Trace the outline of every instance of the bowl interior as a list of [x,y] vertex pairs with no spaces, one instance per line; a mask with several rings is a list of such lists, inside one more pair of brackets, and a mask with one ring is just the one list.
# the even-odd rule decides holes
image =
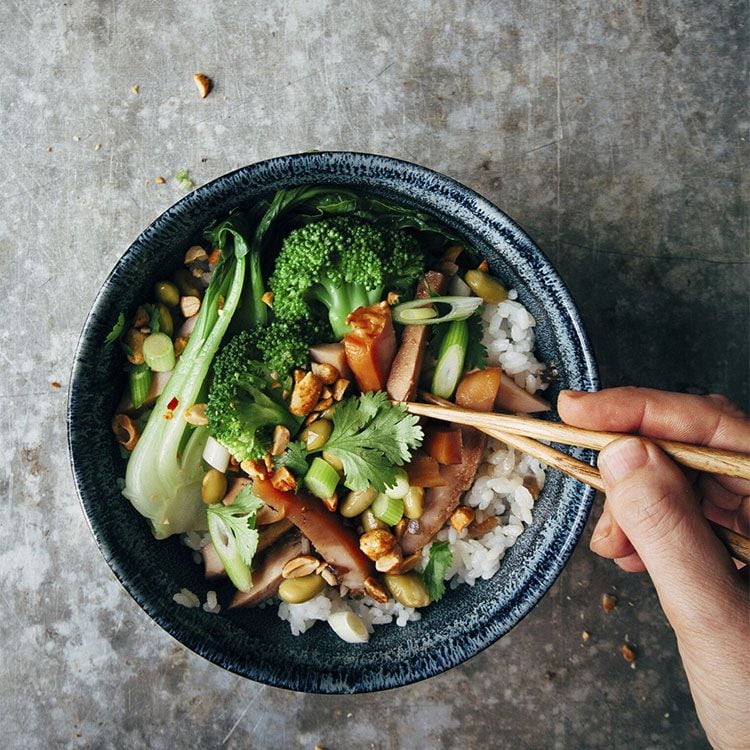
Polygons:
[[[595,493],[591,489],[552,470],[534,510],[534,523],[508,552],[496,577],[448,592],[441,602],[423,610],[422,619],[405,627],[379,626],[366,646],[342,643],[329,628],[318,625],[300,637],[291,636],[288,624],[277,618],[275,607],[210,614],[176,605],[171,596],[185,586],[205,601],[207,589],[217,590],[222,605],[230,598],[229,586],[207,585],[188,548],[174,538],[157,543],[148,531],[146,523],[120,494],[117,484],[126,467],[108,426],[125,382],[116,346],[105,349],[104,340],[122,310],[129,315],[155,283],[179,265],[185,249],[195,242],[209,222],[276,190],[303,184],[334,184],[363,190],[429,212],[461,234],[487,258],[493,272],[519,292],[519,299],[536,318],[538,358],[555,364],[560,376],[550,392],[553,401],[559,388],[596,390],[598,379],[591,349],[570,296],[552,266],[524,232],[492,204],[451,179],[416,165],[380,156],[343,152],[316,152],[276,158],[237,170],[196,190],[167,211],[142,233],[119,261],[95,301],[84,327],[75,357],[69,402],[68,431],[73,471],[84,512],[103,555],[127,590],[151,617],[186,646],[223,667],[266,684],[309,692],[340,693],[372,691],[404,685],[439,673],[466,660],[507,632],[529,611],[555,580],[580,536]],[[589,461],[590,455],[580,450],[574,455]]]

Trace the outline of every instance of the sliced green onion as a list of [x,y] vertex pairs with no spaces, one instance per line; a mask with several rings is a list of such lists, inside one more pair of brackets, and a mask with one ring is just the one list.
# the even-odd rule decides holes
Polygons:
[[[417,299],[397,305],[391,310],[394,321],[401,324],[409,324],[417,321],[421,324],[431,325],[465,319],[471,316],[483,302],[482,297],[472,296],[443,296],[421,299]],[[415,318],[414,315],[424,315],[424,311],[434,311],[434,304],[443,305],[448,305],[450,309],[443,315],[429,315],[423,318]]]
[[224,521],[219,515],[209,512],[207,515],[208,527],[212,543],[231,581],[238,590],[245,592],[249,591],[252,585],[251,572],[249,566],[244,562],[236,540]]
[[313,460],[303,480],[303,482],[309,491],[318,498],[324,499],[332,497],[340,480],[339,474],[328,462],[321,458],[317,457]]
[[404,469],[398,469],[393,484],[386,485],[385,494],[391,498],[402,499],[408,494],[410,488],[408,475]]
[[134,408],[138,408],[145,402],[151,385],[152,377],[152,372],[148,365],[144,363],[133,367],[130,371],[129,382],[130,397]]
[[371,505],[371,509],[376,518],[391,526],[395,525],[403,518],[404,506],[402,499],[390,497],[382,492],[376,498]]
[[175,356],[173,343],[169,336],[164,333],[155,333],[149,335],[143,343],[143,354],[145,362],[154,372],[166,372],[175,368]]
[[425,307],[408,308],[402,311],[400,317],[402,322],[420,322],[437,317],[437,313],[433,306]]
[[464,320],[452,322],[441,344],[437,359],[432,382],[432,393],[446,399],[452,396],[457,386],[462,373],[469,339],[468,323]]

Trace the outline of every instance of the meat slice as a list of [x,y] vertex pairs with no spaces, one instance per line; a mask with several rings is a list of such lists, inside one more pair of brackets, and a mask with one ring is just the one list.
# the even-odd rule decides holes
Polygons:
[[252,586],[249,592],[237,591],[230,605],[230,609],[255,605],[276,594],[283,579],[281,573],[284,566],[287,562],[301,555],[307,554],[310,550],[309,542],[295,531],[278,542],[267,550],[257,567],[252,570]]
[[407,531],[401,538],[401,544],[404,556],[412,554],[430,542],[440,529],[444,526],[459,503],[463,493],[471,487],[483,456],[486,440],[483,434],[472,428],[461,428],[462,444],[462,463],[442,467],[441,473],[445,486],[428,488],[424,494],[425,509],[420,519],[418,532],[413,534]]
[[344,524],[342,517],[329,511],[320,500],[311,496],[279,491],[267,480],[255,480],[254,485],[255,494],[268,504],[284,514],[309,540],[324,560],[334,568],[342,584],[351,590],[360,591],[364,589],[364,581],[375,574],[373,563],[360,551],[358,540],[354,532]]
[[366,307],[359,307],[348,316],[347,323],[353,329],[342,339],[347,362],[361,391],[364,392],[384,390],[386,383],[396,352],[396,339],[390,309],[385,301]]
[[[408,401],[413,399],[417,388],[429,331],[429,327],[425,325],[406,325],[403,330],[400,345],[397,352],[387,380],[386,389],[391,399],[399,401]],[[415,298],[425,299],[431,296],[431,292],[444,293],[448,284],[448,276],[436,271],[428,271],[418,285]]]

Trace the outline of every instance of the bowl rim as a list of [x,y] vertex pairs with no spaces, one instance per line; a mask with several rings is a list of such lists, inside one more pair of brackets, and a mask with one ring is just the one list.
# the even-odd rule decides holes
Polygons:
[[[508,625],[471,634],[469,646],[441,656],[440,664],[433,660],[422,666],[420,674],[403,679],[388,677],[374,686],[358,678],[345,689],[328,689],[323,681],[312,685],[289,674],[270,675],[220,657],[189,630],[182,628],[132,582],[118,556],[106,527],[97,520],[89,498],[84,497],[84,479],[78,463],[78,441],[75,424],[75,387],[84,366],[82,355],[92,318],[107,296],[107,291],[121,264],[143,244],[160,225],[173,219],[173,214],[187,203],[199,201],[233,178],[277,167],[298,167],[312,161],[324,163],[334,170],[353,157],[368,163],[370,169],[391,168],[417,174],[423,179],[435,181],[450,191],[452,198],[471,202],[485,222],[499,225],[512,233],[513,241],[531,254],[546,274],[574,332],[581,357],[581,370],[592,390],[599,389],[599,377],[592,346],[570,292],[544,253],[518,224],[500,209],[473,189],[439,172],[406,160],[362,151],[327,150],[295,153],[257,161],[221,175],[184,196],[161,213],[135,238],[120,256],[102,284],[87,315],[77,342],[70,375],[66,418],[69,461],[80,505],[89,528],[102,555],[122,586],[151,619],[179,643],[215,664],[247,678],[276,687],[297,691],[332,694],[370,692],[408,685],[444,672],[468,660],[497,641],[529,613],[550,588],[564,568],[584,529],[595,495],[593,488],[582,485],[575,516],[552,563],[547,566],[533,591],[525,592]],[[593,451],[583,451],[578,456],[593,463]],[[342,173],[329,184],[346,184],[346,175]],[[308,179],[295,184],[310,184]]]

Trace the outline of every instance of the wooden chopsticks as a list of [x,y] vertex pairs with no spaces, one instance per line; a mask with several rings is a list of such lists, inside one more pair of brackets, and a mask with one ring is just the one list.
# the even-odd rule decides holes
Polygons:
[[[548,465],[604,493],[604,484],[598,469],[539,441],[535,438],[600,450],[612,440],[622,436],[618,433],[597,432],[520,416],[479,412],[458,407],[431,394],[425,393],[421,395],[432,404],[408,402],[404,405],[410,413],[474,427],[496,439],[544,462]],[[750,458],[742,454],[676,442],[652,440],[678,462],[695,469],[737,477],[750,479]],[[750,539],[730,529],[709,521],[716,534],[735,558],[750,565]]]
[[[592,431],[564,424],[515,415],[479,412],[454,406],[443,405],[441,400],[441,405],[407,402],[406,407],[409,413],[475,427],[483,431],[490,429],[537,439],[598,450],[602,449],[610,442],[625,435],[620,433]],[[657,445],[681,465],[701,471],[750,480],[750,455],[684,443],[650,438],[653,443]]]

